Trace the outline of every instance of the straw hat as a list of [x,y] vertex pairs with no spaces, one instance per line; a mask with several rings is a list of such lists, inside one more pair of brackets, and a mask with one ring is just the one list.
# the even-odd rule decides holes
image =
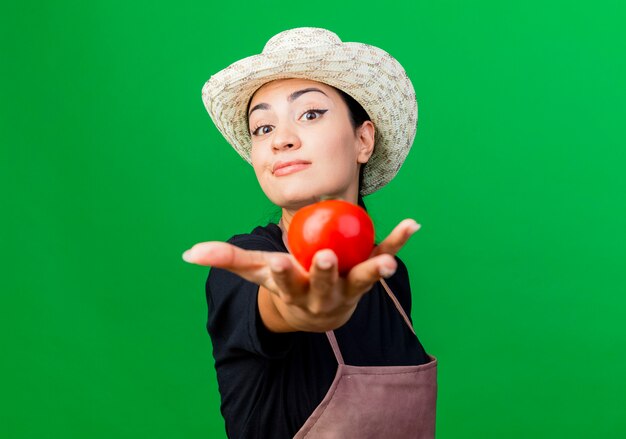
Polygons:
[[376,128],[375,149],[365,167],[361,195],[371,194],[389,182],[398,172],[412,146],[417,125],[417,103],[413,86],[402,66],[388,53],[374,46],[353,42],[342,42],[336,34],[321,28],[302,27],[284,31],[272,37],[266,44],[261,54],[248,57],[238,61],[210,77],[202,89],[203,103],[217,128],[243,159],[250,163],[251,142],[246,111],[251,97],[262,85],[273,80],[288,78],[302,78],[321,82],[339,89],[352,96],[367,112]]

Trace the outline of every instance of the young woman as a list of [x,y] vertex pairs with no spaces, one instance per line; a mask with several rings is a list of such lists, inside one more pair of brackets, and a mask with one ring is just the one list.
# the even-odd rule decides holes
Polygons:
[[274,204],[283,208],[280,222],[257,227],[250,233],[233,236],[228,242],[199,242],[183,255],[185,261],[212,267],[206,283],[208,322],[227,433],[231,438],[434,438],[436,395],[436,358],[427,354],[415,334],[410,321],[411,295],[407,269],[396,254],[420,226],[411,219],[404,220],[374,249],[369,259],[353,268],[346,276],[338,276],[336,255],[328,248],[317,253],[310,271],[304,270],[290,254],[286,237],[295,211],[328,196],[364,206],[362,197],[378,189],[395,177],[413,142],[417,120],[417,106],[413,87],[401,65],[383,50],[360,43],[343,43],[333,32],[317,28],[300,28],[281,32],[269,40],[261,54],[238,61],[210,78],[203,88],[204,103],[217,128],[244,159],[251,163],[262,190]]

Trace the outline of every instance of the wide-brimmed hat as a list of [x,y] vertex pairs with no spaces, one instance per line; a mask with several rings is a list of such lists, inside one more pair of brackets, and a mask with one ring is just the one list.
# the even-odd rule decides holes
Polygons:
[[354,42],[342,42],[335,33],[322,28],[302,27],[279,32],[267,42],[261,54],[251,56],[237,61],[209,78],[203,87],[202,96],[205,107],[217,128],[243,159],[250,163],[251,141],[246,111],[251,97],[263,84],[277,79],[300,78],[321,82],[339,89],[353,97],[367,112],[376,128],[375,147],[374,152],[365,166],[361,191],[361,195],[368,195],[385,185],[396,175],[404,161],[414,141],[417,124],[417,104],[414,88],[404,69],[397,60],[383,50],[370,45]]

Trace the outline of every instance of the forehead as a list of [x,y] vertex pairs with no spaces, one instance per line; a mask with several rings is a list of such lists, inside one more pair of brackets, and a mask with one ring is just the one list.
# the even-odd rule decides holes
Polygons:
[[[255,92],[250,101],[250,105],[274,98],[279,98],[282,96],[286,96],[297,90],[312,87],[322,90],[329,98],[333,99],[339,97],[336,91],[331,86],[317,81],[305,79],[293,78],[286,79],[280,79],[268,82],[262,86]],[[320,96],[324,96],[318,93],[314,93]]]

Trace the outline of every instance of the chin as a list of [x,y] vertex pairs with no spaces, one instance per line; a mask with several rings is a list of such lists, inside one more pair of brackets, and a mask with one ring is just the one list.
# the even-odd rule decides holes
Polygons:
[[343,189],[324,187],[320,185],[312,185],[310,179],[303,182],[295,181],[290,184],[285,184],[280,187],[273,186],[268,188],[263,188],[264,193],[273,204],[285,209],[295,210],[319,201],[324,197],[336,198],[343,199],[347,198],[346,194],[347,190]]
[[297,191],[293,188],[294,190],[279,192],[272,194],[266,194],[272,203],[282,208],[293,210],[295,210],[319,201],[322,195],[317,192],[310,189],[306,191],[299,190]]
[[320,200],[320,197],[313,196],[309,197],[285,198],[277,200],[272,200],[276,205],[286,209],[293,210],[297,210],[301,208],[314,203]]

